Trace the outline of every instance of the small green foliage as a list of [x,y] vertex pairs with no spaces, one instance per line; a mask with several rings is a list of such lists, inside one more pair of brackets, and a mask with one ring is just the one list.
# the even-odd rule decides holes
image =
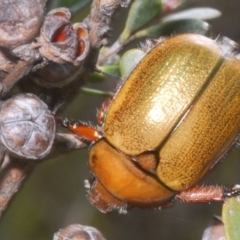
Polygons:
[[237,197],[228,198],[223,206],[222,215],[223,223],[224,221],[225,232],[227,240],[239,240],[240,238],[240,225],[239,227],[240,219],[240,197],[239,196]]

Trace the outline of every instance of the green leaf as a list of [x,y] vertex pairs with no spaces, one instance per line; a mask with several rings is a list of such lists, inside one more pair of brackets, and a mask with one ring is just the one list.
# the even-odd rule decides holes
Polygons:
[[94,89],[86,87],[82,87],[81,90],[82,93],[89,94],[94,96],[109,97],[113,96],[113,92],[103,91],[96,89]]
[[183,19],[187,19],[192,18],[206,20],[213,19],[221,16],[221,12],[219,10],[211,8],[192,8],[183,11],[172,14],[169,15],[163,18],[162,21],[169,21]]
[[157,24],[153,26],[138,32],[135,35],[136,38],[150,37],[151,38],[157,38],[161,36],[168,36],[173,34],[188,33],[195,33],[199,34],[204,35],[209,31],[210,27],[210,25],[206,22],[199,19],[184,19],[180,20],[176,20],[165,22],[161,24]]
[[60,7],[65,7],[69,8],[72,14],[73,15],[83,9],[85,6],[91,2],[91,0],[50,0],[47,2],[47,6],[48,10],[54,9]]
[[114,76],[118,77],[120,76],[120,72],[119,67],[118,65],[104,65],[102,66],[98,66],[98,69],[103,73],[96,72],[92,73],[90,77],[89,82],[96,83],[100,82],[104,80],[106,76],[105,76],[106,74],[116,77]]
[[225,202],[223,206],[222,215],[223,220],[224,224],[225,231],[226,237],[229,240],[239,240],[240,238],[240,197],[238,196],[239,197],[234,197],[228,198]]
[[118,65],[102,65],[104,66],[99,66],[98,69],[105,73],[106,73],[113,76],[118,76],[116,77],[120,76],[119,67]]
[[145,54],[142,50],[138,49],[132,49],[123,54],[123,55],[120,61],[120,64],[119,64],[121,76],[124,77],[128,75],[133,68],[133,67],[137,65],[137,64],[144,55]]
[[124,29],[119,39],[120,43],[124,43],[134,32],[156,17],[161,13],[161,0],[135,0],[132,5],[130,9],[126,24]]

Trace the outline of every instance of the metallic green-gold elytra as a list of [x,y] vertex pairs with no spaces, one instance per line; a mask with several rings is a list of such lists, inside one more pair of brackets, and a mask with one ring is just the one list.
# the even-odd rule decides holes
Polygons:
[[[131,155],[137,155],[148,150],[153,150],[157,148],[168,138],[195,101],[208,84],[213,74],[223,61],[221,49],[215,41],[199,35],[189,34],[172,37],[158,44],[148,52],[126,79],[114,99],[107,112],[104,124],[104,134],[108,141],[115,147],[125,153]],[[178,141],[184,141],[180,137]]]

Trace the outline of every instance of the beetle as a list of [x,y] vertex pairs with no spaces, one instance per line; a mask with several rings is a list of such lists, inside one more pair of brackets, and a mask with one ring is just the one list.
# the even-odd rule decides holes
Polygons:
[[240,129],[240,61],[230,51],[231,47],[206,37],[196,34],[182,34],[161,40],[149,50],[128,76],[110,101],[103,105],[104,118],[100,128],[96,128],[80,122],[75,123],[65,119],[63,125],[83,139],[90,143],[89,163],[92,173],[92,179],[86,182],[88,189],[87,197],[101,212],[108,212],[115,210],[124,213],[129,207],[152,208],[168,207],[176,197],[184,201],[194,202],[222,201],[227,197],[240,194],[240,190],[216,186],[194,187],[209,170],[229,149],[237,139]]

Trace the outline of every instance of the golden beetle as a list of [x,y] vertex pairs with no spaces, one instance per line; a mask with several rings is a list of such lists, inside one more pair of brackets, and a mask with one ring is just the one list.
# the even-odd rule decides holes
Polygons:
[[238,195],[240,191],[213,186],[199,187],[193,187],[234,143],[240,130],[240,61],[229,51],[229,47],[203,36],[195,34],[185,34],[174,36],[161,41],[150,50],[130,73],[111,101],[104,105],[104,118],[101,131],[85,124],[75,123],[65,120],[64,125],[84,139],[92,143],[90,150],[89,164],[94,177],[89,182],[88,199],[103,212],[108,212],[116,209],[122,212],[132,206],[148,208],[168,207],[175,196],[185,201],[193,202],[216,201],[222,201],[227,196]]

